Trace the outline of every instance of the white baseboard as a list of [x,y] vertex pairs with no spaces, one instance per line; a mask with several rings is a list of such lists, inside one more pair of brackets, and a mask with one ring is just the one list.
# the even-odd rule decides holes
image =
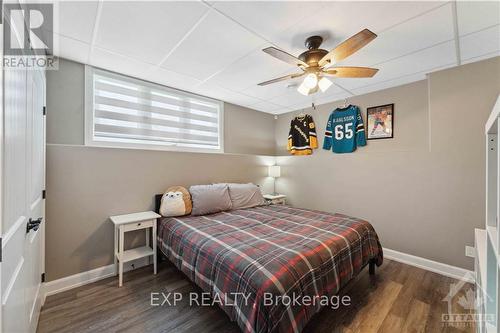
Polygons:
[[464,280],[468,282],[474,283],[474,272],[469,270],[423,258],[393,250],[384,248],[384,258],[385,258],[413,266],[436,273],[446,276],[454,278],[460,280]]
[[[474,281],[474,272],[461,268],[438,262],[393,250],[384,248],[384,257],[388,259],[403,263],[446,276],[473,283]],[[115,275],[115,266],[112,264],[87,271],[45,283],[42,302],[44,303],[45,297],[103,279]],[[148,261],[144,258],[128,263],[124,266],[124,271],[128,271],[132,269],[132,263],[137,268],[148,265]]]
[[[43,284],[44,289],[43,298],[43,304],[46,297],[52,295],[100,280],[116,275],[115,270],[115,265],[113,264],[69,276],[56,280],[47,282]],[[147,258],[141,258],[136,260],[128,262],[124,264],[124,272],[148,265],[148,261]],[[134,265],[134,268],[131,266]]]

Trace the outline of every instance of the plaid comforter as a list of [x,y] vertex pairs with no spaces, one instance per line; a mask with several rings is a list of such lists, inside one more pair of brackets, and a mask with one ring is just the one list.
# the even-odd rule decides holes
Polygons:
[[[379,266],[382,262],[382,250],[376,233],[369,222],[343,215],[296,208],[282,205],[271,205],[201,216],[190,216],[179,218],[164,218],[159,221],[158,242],[163,253],[194,282],[206,292],[227,302],[220,306],[240,327],[244,332],[300,332],[314,314],[321,310],[321,304],[308,305],[302,304],[269,303],[269,295],[308,296],[334,295],[364,267],[370,259],[375,258]],[[249,300],[235,296],[240,293],[246,294]]]

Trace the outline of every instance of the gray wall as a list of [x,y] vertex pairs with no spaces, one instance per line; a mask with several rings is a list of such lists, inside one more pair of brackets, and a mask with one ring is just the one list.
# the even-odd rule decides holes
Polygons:
[[[268,114],[226,103],[225,108],[225,154],[207,154],[90,147],[84,146],[84,65],[61,59],[58,71],[48,71],[47,76],[47,155],[46,248],[46,274],[49,281],[113,263],[113,228],[108,216],[144,210],[153,208],[153,194],[162,193],[168,186],[200,184],[215,182],[253,182],[262,186],[264,192],[272,192],[273,180],[267,177],[267,166],[274,163],[276,157],[259,155],[275,155],[274,117]],[[128,236],[127,245],[134,246],[143,242],[143,234]]]
[[[390,140],[369,141],[368,145],[351,154],[340,155],[318,149],[312,156],[286,156],[285,145],[290,120],[295,113],[281,115],[276,122],[271,115],[229,104],[225,104],[225,146],[227,154],[204,154],[88,147],[84,147],[83,98],[84,65],[63,60],[58,71],[49,71],[47,77],[47,201],[46,268],[49,281],[112,263],[113,233],[107,216],[152,208],[152,195],[174,184],[186,185],[224,181],[251,181],[262,185],[265,191],[272,191],[272,179],[266,178],[267,166],[275,161],[272,153],[278,152],[278,164],[282,165],[282,176],[277,183],[278,191],[287,194],[291,204],[304,207],[348,214],[369,220],[379,233],[384,247],[453,265],[472,269],[472,260],[464,257],[464,245],[473,245],[473,228],[484,226],[484,123],[500,90],[500,57],[431,74],[428,80],[352,98],[350,102],[360,106],[365,117],[366,106],[395,103],[395,138]],[[331,103],[309,111],[315,118],[321,145],[328,114],[340,103]],[[141,243],[139,237],[132,237],[127,243]]]
[[[245,155],[188,153],[121,149],[78,146],[47,145],[46,258],[46,272],[48,281],[107,265],[113,263],[113,228],[108,216],[153,209],[153,194],[162,193],[168,187],[174,185],[189,186],[193,184],[204,184],[214,182],[253,182],[262,186],[264,191],[272,191],[272,178],[267,177],[267,165],[274,163],[274,157]],[[126,246],[135,246],[143,241],[143,233],[128,238]]]
[[59,59],[59,70],[51,71],[46,72],[47,85],[46,92],[47,113],[46,120],[46,140],[48,144],[61,144],[84,145],[84,100],[85,86],[84,77],[85,67],[81,64],[63,59]]
[[[82,64],[64,59],[60,59],[59,70],[47,72],[47,129],[47,144],[61,144],[84,145],[84,94],[85,90],[84,79],[85,66]],[[229,103],[224,103],[224,131],[225,153],[264,155],[275,155],[274,129],[274,119],[272,115]]]
[[[278,164],[282,166],[282,177],[277,180],[277,191],[286,193],[291,204],[304,207],[332,212],[340,212],[369,220],[378,232],[384,247],[444,263],[469,269],[473,268],[473,260],[464,256],[466,244],[473,246],[474,227],[484,227],[485,187],[485,171],[484,124],[500,91],[500,57],[430,74],[427,80],[352,98],[349,103],[359,105],[366,119],[366,107],[391,103],[395,103],[395,139],[368,141],[368,145],[351,154],[337,154],[319,149],[311,156],[278,156]],[[297,112],[279,116],[276,126],[277,154],[285,155],[286,140],[290,121]],[[320,146],[323,142],[325,126],[329,113],[340,103],[330,103],[308,111],[314,117],[318,130]]]

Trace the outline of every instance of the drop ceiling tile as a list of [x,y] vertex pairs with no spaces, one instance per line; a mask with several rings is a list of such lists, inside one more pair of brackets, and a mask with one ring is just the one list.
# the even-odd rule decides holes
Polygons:
[[82,63],[88,63],[88,59],[90,50],[90,45],[81,41],[70,38],[64,36],[60,36],[54,33],[54,54],[60,57],[75,61]]
[[121,2],[108,1],[102,3],[102,11],[100,17],[95,45],[123,55],[139,59],[144,62],[158,64],[169,51],[180,41],[196,22],[207,12],[208,8],[200,2],[162,2],[158,1],[142,2],[138,1],[134,2],[125,1]]
[[495,57],[499,57],[500,55],[500,51],[494,51],[494,52],[486,54],[463,60],[462,59],[462,64],[466,64],[480,61]]
[[[275,97],[286,94],[286,93],[291,90],[295,91],[300,84],[303,78],[298,78],[279,82],[264,86],[260,86],[256,84],[251,85],[241,90],[241,92],[247,95],[251,96],[265,100],[269,100]],[[293,72],[289,70],[289,71],[281,73],[275,76],[274,77],[278,77],[286,75]],[[273,77],[269,77],[264,80],[272,79]]]
[[89,61],[91,65],[97,67],[145,80],[148,80],[147,74],[154,68],[154,66],[146,63],[105,50],[95,47],[94,47],[91,53]]
[[310,16],[286,30],[272,37],[271,41],[290,53],[297,55],[305,51],[304,42],[306,38],[312,35],[319,35],[325,38],[322,48],[329,50],[344,40],[363,29],[366,28],[378,33],[394,25],[402,22],[419,14],[441,5],[446,2],[434,2],[414,1],[410,2],[402,1],[368,2],[344,1],[330,3],[314,15]]
[[[372,79],[336,79],[337,83],[356,94],[367,93],[423,79],[426,73],[456,65],[456,54],[453,39],[451,3],[441,2],[212,2],[215,7],[208,14],[209,7],[199,2],[102,2],[102,12],[96,40],[98,45],[88,59],[89,50],[98,6],[96,1],[59,2],[59,26],[54,29],[59,32],[57,55],[142,79],[270,113],[277,114],[308,107],[313,102],[318,105],[342,99],[348,94],[337,87],[331,87],[325,94],[321,93],[306,97],[299,94],[291,85],[300,83],[302,78],[261,87],[256,83],[294,72],[294,68],[267,55],[260,50],[269,44],[245,29],[246,27],[286,51],[296,55],[305,50],[303,43],[306,37],[317,33],[327,38],[321,48],[329,49],[365,27],[379,34],[378,38],[340,65],[374,66],[380,68],[379,73]],[[461,56],[463,64],[500,54],[499,2],[467,2],[457,1]],[[164,58],[172,51],[161,68],[148,64]],[[171,49],[181,41],[176,50]]]
[[490,28],[482,30],[478,32],[472,33],[460,38],[460,47],[461,57],[464,62],[468,62],[469,59],[474,59],[485,55],[494,56],[500,52],[500,25],[497,25]]
[[325,2],[303,1],[218,1],[213,3],[215,8],[258,34],[266,39],[270,39],[281,31],[290,27],[306,17],[315,15],[319,10],[327,4]]
[[[340,102],[342,100],[351,96],[351,95],[345,92],[339,92],[341,93],[337,93],[326,96],[317,97],[314,102],[316,107],[326,104],[338,101]],[[308,102],[310,103],[303,103],[294,105],[288,108],[289,109],[293,111],[297,111],[303,109],[310,108],[312,103]],[[283,111],[278,114],[281,114],[289,111]]]
[[260,102],[260,100],[231,90],[225,88],[220,86],[215,83],[210,83],[206,82],[199,85],[191,89],[191,91],[201,95],[221,100],[225,102],[231,103],[244,106],[252,105]]
[[451,3],[446,5],[439,7],[425,14],[404,22],[385,31],[365,47],[344,61],[339,65],[362,66],[373,66],[381,62],[396,58],[425,48],[446,41],[452,40],[454,37]]
[[274,98],[270,100],[270,102],[275,104],[282,105],[286,107],[291,107],[298,104],[307,104],[311,105],[311,103],[315,100],[316,96],[313,95],[309,96],[305,96],[301,94],[294,89],[290,91],[289,91],[285,94]]
[[167,59],[162,65],[162,67],[203,80],[222,70],[231,64],[264,44],[262,40],[246,30],[236,23],[217,12],[211,11],[204,19],[181,44]]
[[413,74],[391,80],[386,81],[376,84],[374,84],[359,88],[352,91],[355,95],[359,95],[366,94],[372,92],[390,88],[426,79],[426,73],[416,73],[418,74]]
[[326,92],[322,93],[321,92],[316,94],[317,97],[328,97],[334,95],[340,94],[341,93],[345,93],[346,91],[344,90],[336,84],[335,79],[331,78],[328,78],[334,83]]
[[495,25],[500,24],[500,2],[496,1],[457,1],[457,16],[459,35],[461,36]]
[[171,71],[158,67],[152,67],[145,75],[149,81],[163,85],[173,88],[187,91],[191,91],[193,88],[201,83],[199,80]]
[[92,40],[92,36],[97,13],[98,5],[98,1],[57,1],[55,4],[55,12],[58,18],[55,22],[54,31],[61,35],[82,41],[86,43],[90,44]]
[[328,94],[324,94],[318,93],[313,96],[310,101],[304,103],[300,103],[295,105],[289,106],[289,109],[296,110],[307,108],[311,107],[311,103],[313,103],[317,106],[340,100],[352,96],[352,95],[344,91],[337,88],[333,90],[333,93]]
[[389,80],[395,79],[403,76],[421,72],[432,71],[436,68],[440,68],[444,66],[456,65],[456,57],[454,41],[450,41],[414,53],[407,56],[401,57],[378,65],[379,71],[373,78],[365,78],[361,79],[351,78],[347,78],[337,79],[337,83],[350,90],[360,88],[364,86],[371,85]]
[[321,105],[337,101],[340,101],[346,98],[352,97],[351,96],[349,93],[345,92],[340,92],[338,93],[327,96],[321,97],[316,101],[316,105]]
[[[284,72],[294,71],[294,67],[291,65],[274,58],[263,52],[261,47],[250,54],[240,59],[232,64],[221,72],[212,77],[209,81],[213,81],[224,87],[234,90],[239,90],[251,86],[255,86],[259,83],[264,81],[285,75]],[[302,72],[298,67],[294,72]],[[262,48],[269,46],[265,45]]]
[[252,108],[252,106],[260,102],[260,100],[254,98],[246,95],[240,94],[236,92],[233,92],[229,93],[225,93],[225,97],[223,100],[226,102],[246,107]]
[[291,109],[268,102],[260,102],[249,107],[253,109],[264,112],[275,114],[289,112],[291,111]]

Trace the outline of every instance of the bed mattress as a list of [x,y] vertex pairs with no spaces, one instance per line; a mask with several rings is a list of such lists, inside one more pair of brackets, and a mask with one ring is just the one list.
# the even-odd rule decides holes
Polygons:
[[[378,265],[382,264],[383,257],[379,239],[372,225],[366,221],[344,215],[297,208],[283,205],[270,205],[200,216],[189,216],[178,218],[161,218],[158,227],[158,243],[163,254],[205,292],[210,294],[227,314],[245,332],[300,332],[315,313],[325,305],[319,298],[335,295],[346,284],[357,275],[372,258]],[[305,302],[305,296],[316,297],[317,302]],[[276,296],[288,296],[287,301]],[[298,301],[289,302],[293,297]]]

